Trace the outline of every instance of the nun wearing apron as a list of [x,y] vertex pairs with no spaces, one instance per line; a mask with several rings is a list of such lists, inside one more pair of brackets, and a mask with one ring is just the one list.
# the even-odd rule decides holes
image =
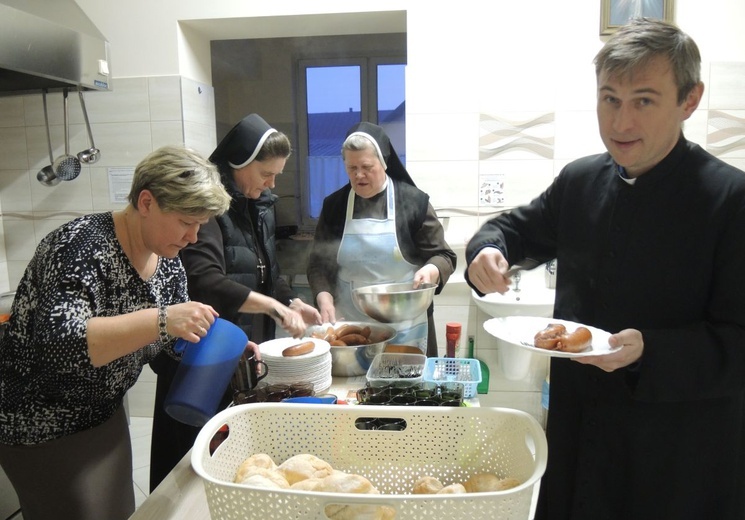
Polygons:
[[[440,293],[455,268],[456,256],[444,239],[444,232],[426,193],[418,189],[401,162],[384,130],[379,126],[362,121],[350,129],[342,147],[342,156],[350,182],[324,199],[307,267],[308,280],[323,321],[333,323],[337,321],[373,321],[369,317],[359,312],[351,301],[352,288],[374,284],[410,282],[415,286],[424,283],[437,283],[436,295]],[[432,304],[426,313],[410,321],[391,324],[398,332],[392,343],[418,346],[427,356],[438,356]]]

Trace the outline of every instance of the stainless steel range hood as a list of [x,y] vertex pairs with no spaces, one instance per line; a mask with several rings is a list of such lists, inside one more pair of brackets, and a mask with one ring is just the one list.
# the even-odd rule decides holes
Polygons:
[[34,92],[45,88],[51,91],[68,87],[81,87],[85,90],[111,90],[109,70],[109,43],[74,0],[0,0],[0,96]]

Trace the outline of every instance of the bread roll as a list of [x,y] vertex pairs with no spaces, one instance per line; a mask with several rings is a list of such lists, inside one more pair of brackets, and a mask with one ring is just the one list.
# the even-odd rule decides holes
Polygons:
[[488,473],[474,474],[471,478],[463,484],[468,493],[501,491],[515,487],[521,483],[520,481],[514,478],[509,478],[501,479],[494,474]]
[[434,477],[428,476],[423,476],[418,479],[415,483],[413,489],[413,494],[435,494],[443,489],[443,484],[439,480]]
[[468,493],[485,492],[489,492],[496,491],[499,484],[498,485],[500,479],[494,474],[490,473],[480,473],[472,476],[463,484]]
[[[385,506],[329,504],[324,510],[326,515],[332,520],[386,520],[395,518],[395,511]],[[323,484],[317,491],[336,493],[379,494],[379,492],[368,479],[359,475],[346,473],[341,471],[335,470],[332,474],[323,479]]]
[[311,478],[296,482],[289,487],[293,490],[306,491],[322,491],[323,478]]
[[455,483],[444,487],[435,494],[463,494],[468,493],[463,485],[459,483]]
[[333,471],[332,474],[324,478],[320,491],[335,493],[379,494],[379,492],[367,478],[354,474],[349,474],[339,471]]
[[299,454],[288,459],[277,467],[291,485],[299,481],[311,478],[323,478],[332,474],[333,468],[325,461],[311,454]]
[[261,467],[249,467],[242,480],[235,482],[243,485],[279,489],[289,489],[290,485],[283,475],[276,469],[272,470]]
[[393,520],[397,517],[394,509],[386,506],[356,505],[346,506],[337,506],[333,504],[325,507],[324,512],[329,519],[336,520]]
[[270,456],[266,454],[260,453],[249,456],[241,465],[240,465],[235,477],[234,482],[240,483],[249,475],[250,469],[258,467],[273,470],[277,468],[276,464]]
[[499,485],[497,491],[505,490],[513,488],[518,486],[522,483],[518,479],[509,477],[500,480]]

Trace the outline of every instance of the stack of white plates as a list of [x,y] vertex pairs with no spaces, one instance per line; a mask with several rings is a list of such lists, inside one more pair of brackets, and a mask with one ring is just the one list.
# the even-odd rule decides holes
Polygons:
[[[328,390],[332,382],[331,367],[332,363],[329,343],[321,339],[313,338],[296,339],[292,338],[280,338],[259,344],[262,360],[267,364],[268,374],[261,382],[267,384],[290,384],[302,382],[312,384],[316,394],[320,394]],[[299,356],[287,357],[282,356],[282,352],[285,348],[303,343],[307,341],[312,341],[316,344],[314,350],[310,353]]]

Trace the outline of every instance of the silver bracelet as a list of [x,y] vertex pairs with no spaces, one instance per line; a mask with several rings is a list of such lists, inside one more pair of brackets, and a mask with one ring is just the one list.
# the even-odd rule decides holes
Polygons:
[[167,331],[167,308],[164,304],[158,307],[158,324],[159,338],[161,342],[165,343],[169,341],[170,337]]

